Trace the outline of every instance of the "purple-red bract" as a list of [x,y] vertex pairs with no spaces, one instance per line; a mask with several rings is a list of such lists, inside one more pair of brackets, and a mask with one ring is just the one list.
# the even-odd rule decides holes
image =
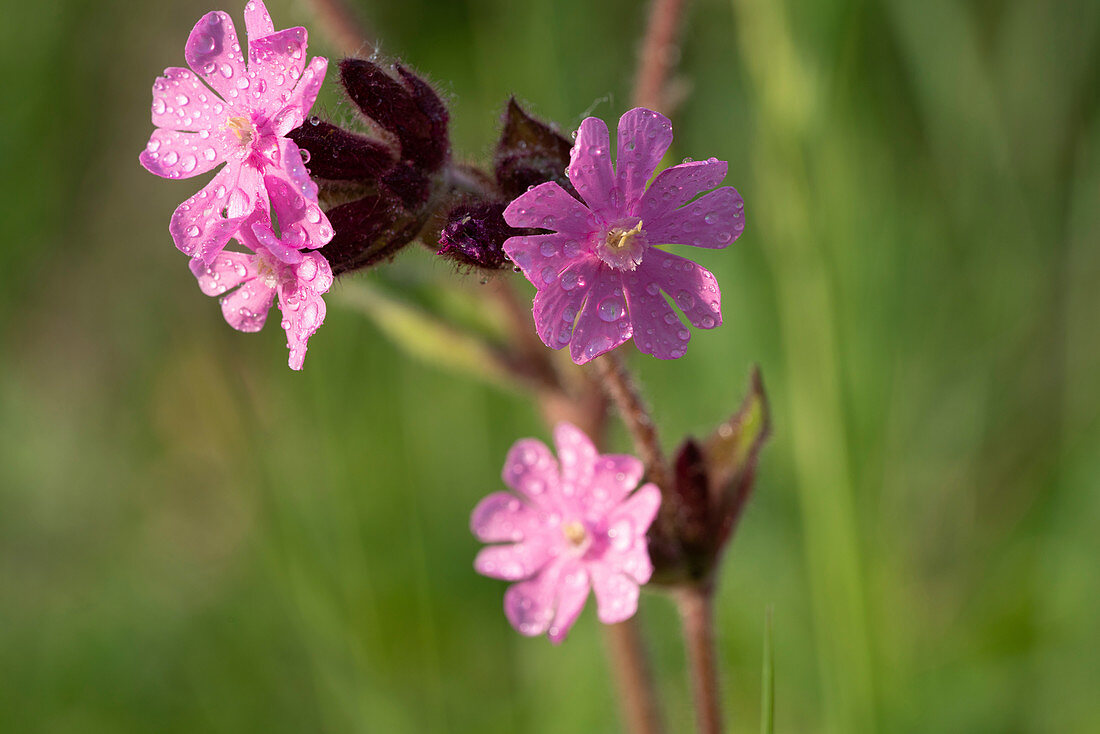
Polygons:
[[556,350],[568,344],[573,361],[581,365],[632,338],[640,350],[664,360],[683,356],[691,334],[665,299],[669,296],[693,325],[707,330],[721,324],[720,293],[714,276],[699,264],[658,249],[654,245],[681,244],[707,248],[726,248],[744,231],[744,209],[741,197],[733,187],[721,187],[695,200],[696,196],[717,186],[726,175],[727,164],[714,158],[680,164],[662,171],[647,190],[646,185],[673,140],[671,123],[666,117],[642,107],[625,112],[619,123],[617,169],[612,168],[608,128],[602,120],[590,117],[581,122],[566,174],[585,203],[581,203],[553,181],[536,186],[510,203],[503,216],[511,227],[546,229],[553,233],[511,237],[503,248],[538,290],[532,306],[536,329],[544,344]]
[[306,66],[307,32],[299,27],[276,31],[262,0],[248,0],[244,13],[248,43],[247,66],[230,17],[223,11],[209,12],[194,26],[185,48],[185,58],[191,69],[169,68],[153,85],[152,122],[157,126],[139,160],[153,174],[172,179],[196,176],[227,163],[203,189],[178,207],[172,217],[169,229],[178,249],[209,264],[257,208],[282,207],[296,213],[296,227],[284,235],[285,246],[272,253],[293,263],[300,260],[299,248],[318,249],[333,238],[333,230],[317,201],[317,190],[305,171],[298,146],[285,135],[302,124],[313,105],[325,75],[328,60],[317,56]]
[[525,438],[514,443],[504,464],[503,481],[516,493],[496,492],[483,499],[471,514],[471,529],[480,541],[497,544],[484,548],[476,558],[475,567],[479,574],[515,582],[504,595],[504,611],[510,623],[523,635],[534,636],[546,633],[555,644],[563,640],[584,606],[590,589],[595,591],[599,621],[610,624],[626,620],[636,612],[640,584],[647,583],[652,573],[646,535],[661,502],[658,486],[649,483],[634,491],[643,474],[642,462],[629,455],[599,455],[586,434],[568,423],[559,423],[554,434],[561,466],[542,442]]

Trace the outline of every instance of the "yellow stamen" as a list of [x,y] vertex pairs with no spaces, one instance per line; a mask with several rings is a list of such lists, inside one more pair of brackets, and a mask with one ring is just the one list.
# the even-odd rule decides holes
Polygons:
[[253,129],[251,124],[247,117],[239,116],[227,119],[227,125],[243,144],[247,144],[251,142],[253,134]]
[[642,232],[642,223],[640,220],[632,230],[624,230],[620,228],[615,228],[609,231],[607,237],[607,246],[613,250],[620,250],[628,246],[633,238]]
[[562,526],[562,531],[567,540],[574,546],[580,546],[587,538],[587,533],[583,525],[577,521],[572,521]]

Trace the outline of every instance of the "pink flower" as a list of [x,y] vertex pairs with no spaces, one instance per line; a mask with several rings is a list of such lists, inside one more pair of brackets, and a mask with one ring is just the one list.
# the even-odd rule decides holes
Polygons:
[[248,333],[261,330],[276,295],[283,318],[281,324],[286,333],[290,368],[298,370],[302,369],[308,340],[324,321],[326,309],[322,296],[332,285],[333,277],[329,264],[318,252],[301,253],[296,264],[287,264],[264,244],[271,229],[270,221],[262,209],[258,209],[236,236],[254,252],[246,253],[224,250],[214,256],[208,265],[198,258],[191,261],[190,266],[204,294],[214,296],[219,295],[224,318],[234,328]]
[[661,502],[657,485],[647,484],[631,494],[644,473],[642,463],[630,455],[599,455],[585,434],[568,423],[560,423],[554,432],[561,467],[542,442],[530,438],[515,442],[503,468],[503,481],[517,493],[497,492],[486,497],[472,512],[471,529],[479,540],[498,544],[483,549],[476,558],[475,569],[483,575],[516,582],[504,595],[505,616],[522,635],[533,636],[546,632],[553,643],[561,642],[581,612],[591,588],[595,592],[599,621],[609,624],[626,620],[636,612],[639,585],[647,582],[653,572],[645,536]]
[[683,356],[690,334],[664,297],[670,297],[693,325],[710,330],[721,323],[720,293],[713,274],[697,264],[654,247],[665,243],[724,249],[744,230],[743,201],[733,187],[722,187],[695,200],[695,196],[718,185],[726,175],[727,164],[714,158],[673,166],[661,172],[647,190],[646,185],[674,138],[669,119],[643,107],[626,112],[619,121],[617,171],[611,167],[609,132],[603,121],[589,117],[581,123],[566,174],[584,201],[583,205],[554,181],[538,185],[512,202],[503,215],[511,227],[547,229],[553,233],[513,237],[504,243],[505,251],[538,289],[532,308],[537,332],[545,344],[555,350],[569,344],[572,360],[580,365],[634,337],[639,350],[665,360]]
[[305,172],[298,146],[285,135],[302,124],[313,105],[326,72],[327,60],[317,56],[306,66],[307,33],[301,26],[276,32],[262,0],[248,0],[244,13],[248,42],[247,67],[229,14],[219,11],[210,12],[195,25],[185,46],[185,58],[191,69],[169,68],[153,85],[152,121],[157,127],[139,158],[142,165],[156,175],[171,179],[195,176],[227,163],[202,190],[179,206],[171,218],[170,231],[177,247],[186,254],[210,263],[256,207],[268,207],[276,194],[301,215],[292,249],[321,247],[333,237],[333,230],[317,202],[317,191]]

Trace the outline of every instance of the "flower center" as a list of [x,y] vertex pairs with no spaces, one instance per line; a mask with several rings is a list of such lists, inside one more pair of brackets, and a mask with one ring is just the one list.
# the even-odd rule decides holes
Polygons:
[[581,547],[588,539],[588,534],[583,524],[578,521],[571,521],[562,525],[562,532],[568,542],[575,548]]
[[642,233],[642,222],[640,219],[633,229],[628,230],[618,227],[612,228],[608,233],[606,239],[606,246],[611,250],[617,252],[629,247],[634,238]]
[[257,265],[258,274],[257,276],[268,288],[274,288],[278,285],[279,276],[272,264],[264,257],[259,257]]
[[227,126],[244,146],[252,142],[254,135],[254,129],[248,118],[241,116],[229,118],[227,121]]
[[617,270],[633,270],[641,263],[643,255],[649,244],[640,219],[629,218],[608,228],[604,237],[603,241],[597,241],[596,252],[603,262]]

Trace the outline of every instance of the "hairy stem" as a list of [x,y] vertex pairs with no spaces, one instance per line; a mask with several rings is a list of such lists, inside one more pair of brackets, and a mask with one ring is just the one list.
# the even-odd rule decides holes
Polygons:
[[723,731],[720,704],[720,692],[715,651],[712,586],[707,586],[685,588],[677,595],[677,605],[680,613],[692,677],[697,724],[699,734],[719,734]]
[[646,32],[640,52],[639,64],[636,75],[633,100],[635,105],[649,108],[654,110],[668,112],[673,102],[670,98],[670,77],[679,58],[678,37],[687,0],[653,0],[647,24]]
[[340,53],[346,56],[354,56],[362,53],[371,43],[365,29],[347,4],[341,0],[309,0],[316,19],[326,35]]
[[646,466],[649,479],[660,487],[663,492],[671,491],[671,476],[660,443],[657,430],[648,410],[636,389],[622,362],[611,352],[593,361],[605,389],[615,404],[635,444],[635,449]]
[[636,619],[630,619],[621,623],[604,626],[604,639],[619,691],[621,712],[631,734],[661,734],[662,730],[655,689],[644,647]]

